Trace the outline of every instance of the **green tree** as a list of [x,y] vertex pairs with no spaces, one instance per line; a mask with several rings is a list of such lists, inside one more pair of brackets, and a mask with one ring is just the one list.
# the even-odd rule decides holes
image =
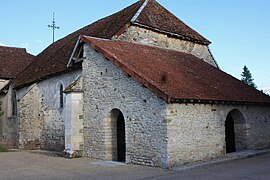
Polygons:
[[253,81],[255,80],[253,79],[250,71],[246,66],[246,64],[243,69],[243,71],[241,75],[242,77],[241,81],[250,86],[254,88],[258,88],[257,87]]

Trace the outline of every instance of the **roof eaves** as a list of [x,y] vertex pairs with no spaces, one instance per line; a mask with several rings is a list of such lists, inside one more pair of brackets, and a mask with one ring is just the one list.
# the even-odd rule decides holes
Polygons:
[[14,77],[8,76],[4,76],[0,77],[0,79],[6,80],[10,80],[14,79]]
[[129,22],[126,24],[121,28],[120,29],[114,36],[115,37],[117,37],[121,35],[130,27],[131,23],[132,22]]
[[171,101],[171,103],[175,103],[192,104],[210,104],[227,105],[257,105],[266,106],[270,106],[270,103],[262,102],[252,102],[240,101],[236,101],[220,100],[211,100],[195,99],[184,99],[172,98]]
[[190,41],[201,44],[205,45],[209,45],[212,43],[209,41],[204,41],[193,38],[186,36],[182,35],[169,32],[165,31],[155,28],[145,25],[142,24],[137,22],[132,22],[133,25],[148,29],[155,31],[159,33],[162,33],[172,37],[177,37],[181,39]]
[[69,67],[71,63],[74,56],[75,52],[77,49],[80,43],[81,38],[81,34],[78,38],[72,53],[69,60],[67,64],[67,69]]
[[72,66],[68,68],[66,68],[66,70],[59,72],[54,73],[52,74],[46,75],[35,80],[30,82],[17,85],[15,85],[15,89],[20,89],[25,87],[30,86],[35,83],[38,83],[44,80],[60,75],[64,74],[77,69],[79,67],[77,66]]

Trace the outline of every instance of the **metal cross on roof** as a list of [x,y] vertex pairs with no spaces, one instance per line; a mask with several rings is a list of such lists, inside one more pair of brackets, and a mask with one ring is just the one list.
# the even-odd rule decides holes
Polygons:
[[48,25],[49,28],[52,28],[53,34],[53,44],[54,42],[54,33],[55,29],[60,29],[60,27],[58,26],[56,26],[55,21],[55,16],[54,18],[55,14],[54,12],[53,14],[53,20],[51,25]]

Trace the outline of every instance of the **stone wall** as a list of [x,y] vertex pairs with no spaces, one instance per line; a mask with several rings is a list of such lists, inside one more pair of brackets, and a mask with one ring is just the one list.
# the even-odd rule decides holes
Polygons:
[[86,156],[107,160],[114,160],[114,151],[115,131],[116,124],[112,125],[118,120],[111,120],[114,118],[113,112],[122,112],[124,117],[125,129],[126,155],[126,162],[129,163],[156,166],[161,166],[166,167],[167,161],[167,153],[166,126],[164,119],[166,112],[166,103],[155,95],[153,92],[143,86],[131,77],[126,76],[123,71],[107,60],[103,56],[92,49],[86,44],[84,47],[84,55],[86,58],[83,63],[83,78],[84,96],[84,148]]
[[[42,123],[42,118],[41,105],[40,94],[38,86],[36,84],[29,88],[25,88],[19,91],[17,95],[19,100],[18,104],[19,114],[19,148],[24,149],[32,150],[33,149],[39,149],[40,147],[40,135]],[[30,90],[29,92],[27,91]]]
[[263,149],[270,148],[270,107],[250,106],[246,106],[243,115],[247,122],[247,126],[250,130],[248,131],[247,148],[250,149]]
[[16,116],[12,113],[12,106],[15,105],[11,102],[13,101],[12,91],[10,87],[8,91],[6,94],[2,94],[0,97],[0,101],[2,102],[2,112],[4,112],[3,116],[0,119],[0,144],[1,144],[6,147],[11,148],[16,148],[18,144],[17,142],[18,138],[18,124]]
[[118,37],[118,36],[113,37],[113,39],[118,40],[132,42],[134,42],[147,45],[151,45],[174,50],[190,53],[215,67],[219,67],[218,66],[211,53],[208,46],[195,43],[188,41],[170,37],[164,34],[155,32],[141,27],[135,26],[130,26],[125,32]]
[[225,123],[229,116],[233,117],[235,136],[235,147],[236,151],[248,149],[262,149],[270,147],[270,106],[245,106],[190,104],[168,104],[159,98],[151,91],[143,86],[131,77],[126,76],[122,71],[111,62],[97,52],[92,50],[88,45],[84,45],[86,58],[83,63],[84,107],[84,131],[85,155],[91,157],[109,160],[113,160],[117,159],[115,154],[116,148],[113,144],[116,140],[116,123],[118,114],[122,112],[125,120],[126,158],[126,163],[143,164],[154,166],[169,167],[210,160],[211,159],[225,156],[226,152],[225,129]]
[[20,114],[19,113],[20,131],[20,147],[24,149],[38,149],[40,148],[45,150],[62,151],[65,149],[65,138],[64,119],[65,99],[65,95],[63,96],[64,100],[64,107],[60,107],[60,86],[62,85],[64,89],[70,84],[81,74],[80,70],[76,71],[70,72],[69,73],[53,77],[26,88],[23,88],[17,91],[17,98],[19,99],[18,106]]
[[[199,161],[204,161],[212,159],[216,157],[223,157],[226,153],[225,130],[225,124],[226,118],[230,112],[233,117],[234,123],[236,147],[236,151],[247,149],[261,149],[270,147],[270,107],[257,106],[236,106],[222,105],[178,104],[168,104],[166,123],[167,121],[168,128],[168,144],[169,166],[175,166],[182,165]],[[234,115],[233,111],[238,111],[241,116]]]

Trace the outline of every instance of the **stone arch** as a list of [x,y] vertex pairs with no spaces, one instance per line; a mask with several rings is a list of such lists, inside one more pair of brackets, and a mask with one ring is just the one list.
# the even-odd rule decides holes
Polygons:
[[125,127],[125,122],[123,114],[119,109],[112,109],[109,113],[109,114],[106,121],[105,134],[106,157],[106,160],[111,160],[115,161],[124,162],[126,161],[126,142],[125,138],[126,134]]
[[247,133],[247,128],[245,119],[243,115],[238,109],[234,109],[229,112],[226,118],[225,125],[225,135],[226,149],[226,153],[229,153],[243,150],[247,149],[247,137],[246,139]]

